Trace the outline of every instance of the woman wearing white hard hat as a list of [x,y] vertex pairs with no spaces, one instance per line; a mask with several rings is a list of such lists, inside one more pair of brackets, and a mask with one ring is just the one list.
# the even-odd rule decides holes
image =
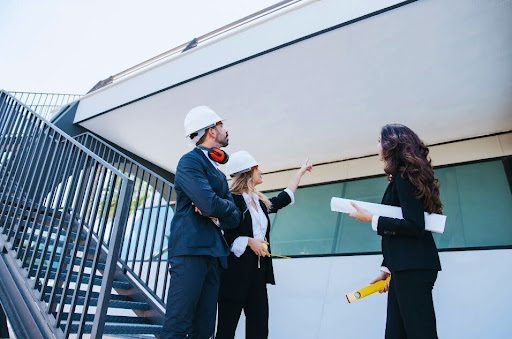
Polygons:
[[246,317],[246,339],[268,338],[268,322],[269,310],[266,284],[275,284],[272,262],[270,255],[269,239],[271,226],[268,215],[294,202],[294,194],[304,173],[312,170],[312,165],[306,160],[286,189],[277,196],[269,199],[257,190],[256,186],[263,182],[262,173],[255,159],[247,151],[240,151],[231,155],[226,167],[228,174],[234,178],[230,189],[235,203],[242,213],[242,219],[238,228],[226,230],[225,235],[231,250],[228,260],[228,269],[222,272],[218,306],[218,321],[216,339],[234,338],[235,332],[242,310]]

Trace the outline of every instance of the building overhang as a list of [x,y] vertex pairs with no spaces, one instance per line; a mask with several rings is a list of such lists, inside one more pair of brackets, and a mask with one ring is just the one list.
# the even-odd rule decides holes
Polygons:
[[[512,2],[468,1],[461,0],[447,1],[386,2],[397,7],[392,9],[352,9],[351,14],[362,13],[358,17],[348,18],[338,12],[342,2],[324,0],[311,2],[295,10],[233,33],[197,50],[192,49],[178,57],[88,95],[81,100],[75,122],[99,135],[171,172],[175,172],[179,157],[189,150],[184,136],[183,119],[190,109],[199,105],[208,105],[226,120],[230,138],[229,152],[245,149],[256,157],[265,173],[298,167],[307,156],[315,163],[327,163],[374,154],[381,126],[390,123],[402,123],[412,128],[429,144],[439,143],[512,130]],[[250,41],[261,48],[267,38],[274,43],[279,40],[268,31],[287,31],[281,38],[281,46],[255,50]],[[318,32],[323,15],[327,18],[331,28]],[[296,27],[303,39],[282,41],[290,38]],[[245,53],[245,58],[231,60]],[[377,11],[376,15],[363,16]]]

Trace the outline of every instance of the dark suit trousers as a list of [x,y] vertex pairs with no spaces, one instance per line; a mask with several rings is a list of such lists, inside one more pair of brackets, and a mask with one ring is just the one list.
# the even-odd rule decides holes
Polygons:
[[436,321],[432,297],[432,290],[438,274],[438,270],[406,270],[400,271],[392,272],[390,286],[388,294],[387,317],[385,339],[400,339],[404,338],[415,339],[428,339],[437,338]]
[[264,339],[268,337],[268,326],[269,310],[266,283],[266,270],[262,267],[257,273],[249,288],[246,301],[219,300],[219,312],[216,339],[233,339],[238,323],[243,308],[246,318],[246,339]]
[[208,256],[177,256],[169,259],[171,275],[165,318],[161,339],[181,338],[208,339],[214,334],[215,324],[216,306],[220,283],[220,275],[219,258]]

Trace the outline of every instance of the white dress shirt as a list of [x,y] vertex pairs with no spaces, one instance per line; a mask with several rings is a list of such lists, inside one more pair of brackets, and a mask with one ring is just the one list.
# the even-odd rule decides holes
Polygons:
[[[242,193],[242,194],[251,216],[252,222],[253,234],[253,238],[258,240],[267,241],[266,237],[265,237],[268,226],[268,222],[267,218],[260,205],[259,201],[259,197],[254,193],[249,196],[246,192]],[[245,251],[247,247],[248,243],[249,237],[245,236],[240,236],[235,239],[231,248],[231,251],[239,258]],[[292,191],[288,189],[285,189],[285,192],[290,196],[292,205],[294,202],[294,195]],[[251,203],[251,199],[253,200],[257,208],[256,210]]]

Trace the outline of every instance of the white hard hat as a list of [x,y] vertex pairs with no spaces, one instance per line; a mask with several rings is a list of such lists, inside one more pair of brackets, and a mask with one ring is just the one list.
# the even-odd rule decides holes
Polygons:
[[250,171],[252,167],[259,165],[253,156],[246,151],[242,150],[234,153],[230,156],[228,161],[226,165],[226,169],[228,174],[233,177],[240,174]]
[[194,133],[199,132],[207,128],[215,126],[215,124],[223,120],[213,110],[206,106],[198,106],[189,111],[184,120],[185,137],[187,137]]

